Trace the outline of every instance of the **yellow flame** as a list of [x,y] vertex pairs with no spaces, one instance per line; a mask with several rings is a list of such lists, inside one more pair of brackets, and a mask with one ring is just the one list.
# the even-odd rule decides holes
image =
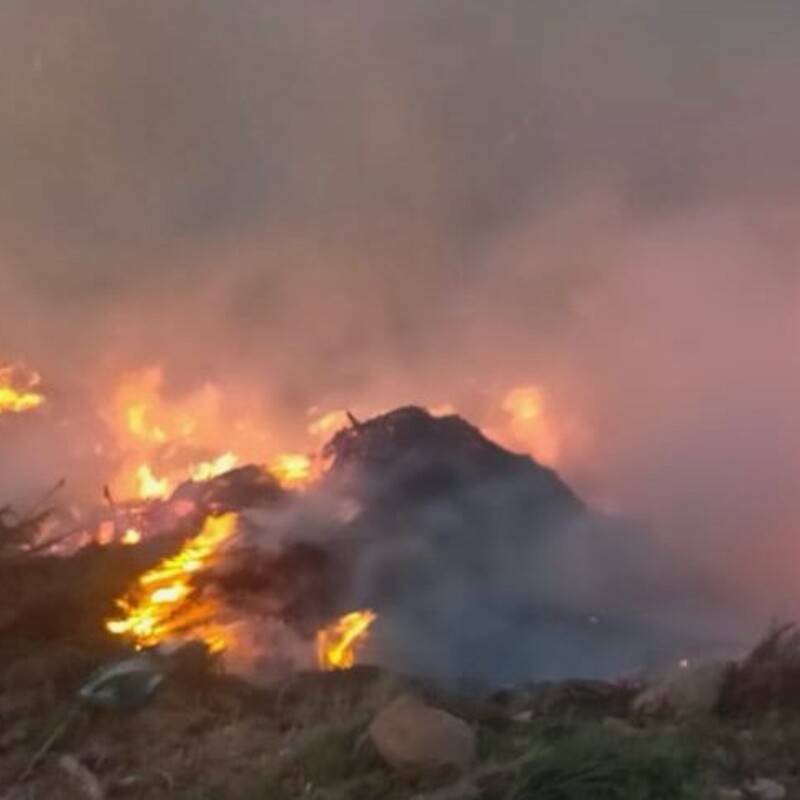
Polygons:
[[342,410],[334,410],[323,414],[312,420],[307,429],[308,434],[316,439],[327,440],[339,431],[350,426],[350,422],[346,411]]
[[126,409],[125,413],[127,429],[135,438],[145,441],[156,443],[163,443],[167,440],[167,436],[164,430],[160,427],[149,422],[150,411],[148,406],[144,401],[133,405]]
[[372,610],[363,610],[349,613],[318,632],[316,637],[318,664],[321,669],[327,670],[348,669],[355,665],[358,650],[365,642],[368,636],[369,630],[378,617]]
[[138,494],[141,499],[157,499],[167,497],[172,490],[172,485],[168,478],[158,478],[153,472],[152,468],[148,464],[143,464],[138,468],[136,473],[138,484]]
[[37,373],[13,366],[0,367],[0,414],[7,413],[21,413],[41,406],[45,401],[44,395],[35,390],[41,379]]
[[238,456],[231,452],[227,452],[212,461],[203,462],[192,467],[190,474],[191,480],[200,482],[210,480],[231,470],[236,467],[239,461]]
[[541,391],[534,387],[517,387],[509,392],[503,400],[503,409],[512,416],[515,421],[522,422],[530,422],[542,416],[544,402]]
[[144,444],[157,445],[186,439],[194,434],[201,421],[210,417],[216,418],[219,412],[220,397],[217,388],[210,385],[205,386],[180,401],[172,402],[163,398],[164,374],[160,367],[153,367],[125,376],[115,390],[111,403],[111,412],[109,420],[116,431],[122,436]]
[[536,386],[520,386],[507,393],[502,402],[502,408],[510,417],[508,434],[500,437],[515,447],[522,447],[539,461],[551,465],[557,464],[562,451],[562,442],[559,430],[548,409],[543,392]]
[[188,586],[184,585],[172,585],[153,590],[149,599],[152,604],[159,605],[163,604],[168,605],[173,605],[187,596],[190,590]]
[[121,539],[121,544],[128,546],[134,546],[140,543],[142,539],[142,534],[133,528],[126,530]]
[[[184,479],[180,473],[174,473],[169,477],[160,477],[156,475],[152,467],[148,464],[142,464],[136,470],[137,496],[143,500],[162,499],[168,497],[173,490],[177,482]],[[210,480],[229,471],[235,467],[238,462],[238,457],[231,452],[227,452],[215,459],[197,464],[190,468],[186,477],[194,481],[200,482]]]
[[[119,496],[152,499],[165,496],[186,480],[206,481],[225,473],[242,463],[263,463],[274,446],[263,417],[263,411],[257,398],[241,391],[227,391],[221,386],[207,382],[183,392],[167,392],[166,372],[159,365],[121,375],[114,387],[104,417],[114,441],[112,448],[120,463],[119,471],[111,485]],[[291,461],[278,467],[292,481],[299,481],[297,462]],[[198,454],[213,454],[212,459],[198,463]]]
[[177,635],[190,628],[205,631],[201,637],[212,650],[224,649],[226,642],[210,624],[214,619],[217,609],[213,600],[199,594],[191,582],[192,575],[210,564],[221,545],[233,535],[236,529],[236,514],[207,518],[201,532],[187,542],[178,554],[165,560],[139,578],[136,588],[127,596],[117,601],[120,616],[106,621],[106,627],[109,632],[126,638],[138,647],[154,646],[172,634]]
[[280,454],[268,465],[268,471],[284,486],[288,488],[300,488],[308,484],[313,478],[313,461],[308,455],[300,454]]

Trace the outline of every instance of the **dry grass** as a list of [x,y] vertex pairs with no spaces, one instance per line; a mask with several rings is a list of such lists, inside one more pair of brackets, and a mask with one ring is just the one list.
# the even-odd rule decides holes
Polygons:
[[771,712],[783,715],[795,715],[800,713],[800,630],[794,623],[774,627],[743,661],[732,669],[722,693],[720,704],[721,713],[728,716],[759,716]]
[[[247,800],[251,798],[325,800],[404,800],[415,798],[506,800],[610,800],[708,797],[713,785],[739,786],[756,776],[776,777],[793,789],[796,758],[800,750],[800,724],[763,713],[774,709],[800,717],[800,634],[792,626],[773,631],[735,671],[724,691],[722,707],[729,717],[675,727],[661,721],[625,736],[600,724],[594,706],[582,716],[570,705],[567,713],[552,707],[526,724],[511,721],[511,707],[444,695],[429,687],[414,686],[432,701],[469,721],[479,732],[480,764],[459,783],[442,787],[400,779],[382,764],[366,738],[366,729],[376,711],[409,686],[409,682],[366,666],[342,673],[298,675],[282,685],[261,690],[222,674],[172,676],[145,709],[135,713],[110,713],[81,708],[18,790],[14,800],[85,800],[86,789],[70,778],[58,760],[69,754],[96,778],[110,796],[142,800]],[[75,692],[95,667],[115,654],[119,646],[102,633],[102,619],[133,577],[162,555],[154,548],[87,550],[70,560],[0,560],[0,799],[75,707]]]

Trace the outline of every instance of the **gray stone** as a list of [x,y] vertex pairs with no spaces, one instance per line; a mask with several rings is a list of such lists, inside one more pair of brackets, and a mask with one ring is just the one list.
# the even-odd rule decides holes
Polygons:
[[476,737],[473,729],[462,720],[444,711],[427,705],[414,696],[404,695],[392,702],[377,714],[369,728],[370,739],[384,760],[392,767],[400,772],[425,773],[447,770],[459,771],[465,769],[474,761],[476,754]]

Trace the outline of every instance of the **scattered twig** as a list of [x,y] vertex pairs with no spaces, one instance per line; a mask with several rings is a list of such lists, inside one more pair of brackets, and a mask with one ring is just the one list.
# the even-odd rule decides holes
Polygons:
[[66,715],[51,733],[20,774],[11,788],[0,800],[11,800],[15,797],[22,786],[29,778],[33,772],[58,741],[66,732],[84,705],[80,701],[72,705]]
[[33,519],[42,512],[43,507],[66,485],[66,478],[61,478],[58,482],[41,497],[22,517],[23,522]]

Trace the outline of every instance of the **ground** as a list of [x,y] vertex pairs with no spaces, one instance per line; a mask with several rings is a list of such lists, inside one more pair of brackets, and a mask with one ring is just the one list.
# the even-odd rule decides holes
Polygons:
[[249,798],[339,800],[476,797],[501,800],[586,800],[712,798],[717,788],[744,786],[748,779],[770,775],[789,789],[789,796],[800,797],[796,776],[800,741],[800,724],[770,719],[731,722],[710,718],[683,722],[651,721],[638,727],[567,713],[517,721],[467,705],[456,709],[479,731],[480,760],[466,777],[442,775],[425,778],[398,775],[382,763],[365,734],[373,714],[407,683],[378,670],[360,669],[348,673],[300,676],[279,688],[258,690],[221,675],[174,679],[140,712],[76,711],[71,687],[87,655],[55,646],[39,655],[4,665],[2,691],[3,734],[0,743],[0,779],[5,787],[14,786],[43,744],[71,718],[67,728],[16,791],[19,798],[83,798],[92,795],[64,771],[62,757],[69,753],[101,782],[110,797],[245,800]]
[[[173,674],[141,710],[121,712],[89,708],[76,703],[77,690],[97,666],[124,654],[103,631],[101,621],[114,597],[150,554],[109,550],[83,553],[75,560],[0,563],[0,798],[53,800],[110,797],[138,799],[229,800],[308,798],[312,800],[408,800],[412,798],[510,800],[666,800],[716,798],[720,789],[743,790],[755,778],[779,781],[790,797],[800,798],[800,716],[747,708],[680,721],[673,718],[637,718],[582,704],[523,714],[495,697],[463,697],[368,666],[342,672],[302,674],[278,686],[256,687],[212,669]],[[368,727],[376,712],[398,694],[412,690],[466,721],[478,732],[479,760],[466,775],[401,775],[384,764],[369,739]]]

